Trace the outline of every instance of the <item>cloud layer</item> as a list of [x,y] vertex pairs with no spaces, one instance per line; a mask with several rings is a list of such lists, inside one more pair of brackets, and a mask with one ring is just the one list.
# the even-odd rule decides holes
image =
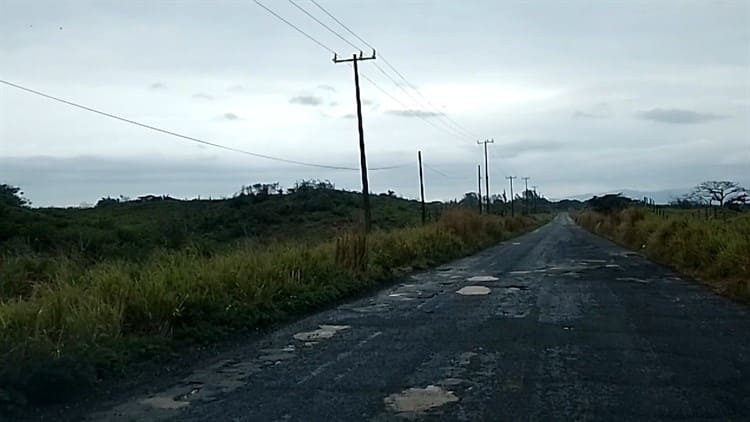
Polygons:
[[321,105],[324,101],[322,98],[310,95],[301,95],[293,97],[288,101],[292,104],[295,104],[315,107]]
[[674,124],[692,124],[708,122],[727,118],[727,116],[718,114],[708,113],[703,113],[689,110],[679,109],[668,109],[654,108],[654,109],[643,111],[636,113],[637,117],[642,119],[649,120],[661,123]]

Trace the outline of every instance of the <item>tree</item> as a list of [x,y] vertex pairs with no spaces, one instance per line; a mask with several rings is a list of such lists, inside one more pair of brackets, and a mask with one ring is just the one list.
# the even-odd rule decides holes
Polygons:
[[741,205],[747,203],[748,199],[748,190],[735,182],[727,181],[705,181],[694,188],[691,197],[698,201],[708,203],[710,206],[717,202],[720,208],[726,205]]
[[108,196],[108,197],[104,198],[104,197],[99,200],[96,204],[95,206],[97,207],[101,207],[112,206],[120,203],[120,199],[114,198]]
[[624,198],[620,192],[616,194],[608,194],[601,196],[595,196],[585,202],[586,205],[598,212],[609,214],[617,212],[637,203],[638,201],[625,197]]
[[21,188],[5,184],[0,184],[0,205],[15,207],[22,207],[30,204],[30,201],[23,197],[24,193]]
[[464,196],[459,202],[460,207],[461,206],[473,208],[477,207],[479,203],[479,201],[477,193],[473,192],[467,192]]

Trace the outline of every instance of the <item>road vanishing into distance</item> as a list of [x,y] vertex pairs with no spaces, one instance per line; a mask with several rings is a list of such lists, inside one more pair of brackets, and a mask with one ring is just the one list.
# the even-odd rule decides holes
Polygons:
[[231,351],[160,388],[110,405],[88,416],[88,420],[127,421],[375,421],[408,420],[481,421],[528,420],[746,420],[750,415],[750,317],[747,307],[717,295],[704,286],[683,279],[668,270],[581,229],[564,213],[542,228],[474,255],[406,278],[377,294],[336,307],[278,329],[239,349]]

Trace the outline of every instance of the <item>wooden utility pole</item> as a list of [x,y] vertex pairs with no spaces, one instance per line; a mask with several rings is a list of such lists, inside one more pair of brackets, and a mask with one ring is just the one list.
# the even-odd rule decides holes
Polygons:
[[522,177],[525,183],[524,200],[525,198],[524,205],[526,214],[529,214],[529,200],[528,181],[531,177]]
[[423,167],[422,169],[422,156],[421,149],[418,153],[419,174],[420,184],[421,206],[421,210],[422,224],[424,225],[426,222],[425,193],[424,195]]
[[[488,175],[489,169],[488,164],[487,143],[494,143],[494,138],[491,140],[477,141],[477,144],[484,144],[485,173],[486,198],[486,203],[485,210],[489,215],[490,201],[489,177]],[[480,202],[481,204],[481,197]]]
[[359,79],[358,70],[358,61],[373,60],[376,58],[374,49],[370,57],[363,57],[363,53],[360,51],[359,55],[353,54],[351,59],[340,59],[334,54],[333,62],[338,63],[353,62],[356,100],[358,124],[360,159],[361,174],[363,195],[364,220],[364,226],[365,232],[369,232],[371,227],[371,213],[369,197],[369,187],[367,169],[363,127]]
[[514,215],[514,202],[513,183],[513,179],[518,178],[515,176],[508,176],[506,177],[510,182],[510,196],[511,214],[512,218]]
[[477,165],[478,173],[478,193],[479,211],[480,216],[482,213],[482,198],[481,177],[481,165]]

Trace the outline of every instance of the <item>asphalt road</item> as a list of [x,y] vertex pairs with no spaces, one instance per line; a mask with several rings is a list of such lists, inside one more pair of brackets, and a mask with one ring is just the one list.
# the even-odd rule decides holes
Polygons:
[[163,389],[131,399],[90,417],[95,420],[253,421],[378,421],[410,419],[459,421],[546,420],[748,420],[750,416],[750,315],[746,306],[737,304],[576,226],[567,215],[561,215],[545,227],[472,256],[411,277],[375,295],[336,307],[277,330],[243,349],[224,356]]

